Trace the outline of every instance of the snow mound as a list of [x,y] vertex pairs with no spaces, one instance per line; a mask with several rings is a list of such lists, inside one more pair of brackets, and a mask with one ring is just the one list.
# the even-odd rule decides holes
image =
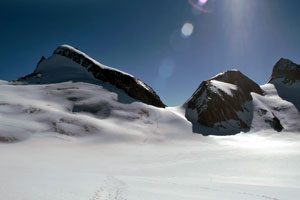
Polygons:
[[118,101],[118,94],[108,91],[104,87],[92,84],[79,82],[67,82],[54,84],[32,85],[23,85],[6,82],[0,82],[0,89],[1,96],[0,103],[0,141],[5,142],[14,142],[23,140],[34,137],[55,137],[62,138],[83,137],[92,138],[101,142],[135,142],[142,143],[163,141],[167,138],[172,138],[183,137],[187,130],[191,130],[190,123],[177,114],[168,109],[159,108],[139,102],[133,102],[129,104],[125,104]]

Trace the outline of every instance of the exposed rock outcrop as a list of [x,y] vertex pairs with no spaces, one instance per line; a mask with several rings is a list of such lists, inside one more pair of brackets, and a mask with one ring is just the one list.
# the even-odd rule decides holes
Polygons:
[[284,127],[282,125],[280,121],[274,114],[275,113],[272,113],[273,117],[271,120],[266,120],[266,122],[270,124],[271,127],[275,130],[279,132],[283,130]]
[[3,143],[1,142],[6,143],[11,143],[16,142],[19,140],[16,138],[12,137],[8,137],[0,136],[0,143]]
[[[43,56],[38,63],[37,67],[33,73],[19,79],[17,81],[32,83],[39,83],[39,84],[56,82],[54,81],[48,81],[53,79],[53,76],[59,76],[59,74],[64,73],[64,77],[68,77],[60,80],[67,81],[75,81],[71,79],[81,73],[77,70],[86,71],[91,75],[93,79],[98,80],[102,82],[110,84],[123,91],[129,96],[135,99],[144,103],[158,107],[165,107],[165,105],[160,98],[151,87],[150,87],[137,78],[131,75],[113,68],[105,66],[99,63],[88,56],[82,52],[70,46],[66,45],[62,45],[56,49],[51,57],[46,59]],[[59,69],[52,65],[62,66],[63,70]],[[70,61],[78,64],[76,69]],[[67,58],[69,61],[63,60],[59,57]],[[51,70],[51,77],[49,74]]]

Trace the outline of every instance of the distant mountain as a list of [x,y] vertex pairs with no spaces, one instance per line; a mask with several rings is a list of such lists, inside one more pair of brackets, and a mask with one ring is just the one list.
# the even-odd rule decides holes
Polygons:
[[289,60],[284,58],[281,58],[275,65],[273,69],[272,74],[269,81],[268,82],[272,83],[276,83],[280,82],[286,84],[292,85],[299,82],[300,80],[300,66]]
[[[203,81],[199,87],[189,100],[183,105],[186,109],[186,118],[193,123],[193,131],[207,135],[225,135],[238,133],[242,131],[249,131],[251,127],[253,118],[253,99],[252,94],[263,95],[263,92],[260,86],[237,70],[229,70],[214,77],[206,81]],[[281,131],[282,129],[280,122],[273,113],[269,118],[264,120],[268,123],[276,130]]]
[[272,84],[275,86],[279,96],[283,99],[293,103],[298,110],[299,112],[300,110],[300,65],[296,64],[293,62],[287,59],[281,58],[275,65],[273,69],[272,74],[269,81],[267,82]]
[[150,87],[137,78],[127,73],[121,71],[101,64],[77,49],[68,45],[61,45],[54,51],[53,55],[46,59],[47,58],[42,57],[33,73],[19,79],[17,81],[29,84],[42,84],[57,83],[69,81],[78,82],[84,82],[91,83],[103,86],[108,90],[119,94],[119,100],[124,103],[129,103],[137,100],[147,104],[159,107],[165,107],[165,105],[151,87]]

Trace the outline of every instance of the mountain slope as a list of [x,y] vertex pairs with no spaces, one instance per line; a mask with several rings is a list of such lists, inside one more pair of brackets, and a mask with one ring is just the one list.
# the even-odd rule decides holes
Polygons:
[[[190,123],[179,115],[168,109],[154,107],[137,101],[129,104],[125,104],[118,101],[118,95],[105,89],[101,86],[87,83],[77,82],[68,82],[52,84],[32,85],[21,85],[2,81],[0,84],[0,141],[7,142],[14,142],[37,137],[59,137],[63,138],[76,137],[92,137],[103,142],[120,142],[139,141],[140,143],[153,141],[152,142],[163,140],[169,138],[186,135],[187,131],[191,133]],[[177,124],[174,127],[173,123]]]
[[46,59],[42,57],[33,73],[19,79],[17,81],[29,84],[44,84],[57,83],[69,81],[78,82],[84,82],[91,83],[103,86],[108,90],[119,94],[119,101],[125,103],[129,103],[137,100],[147,104],[159,107],[165,107],[165,106],[153,89],[140,80],[129,74],[113,68],[102,65],[82,52],[68,45],[62,45],[55,50],[52,56]]

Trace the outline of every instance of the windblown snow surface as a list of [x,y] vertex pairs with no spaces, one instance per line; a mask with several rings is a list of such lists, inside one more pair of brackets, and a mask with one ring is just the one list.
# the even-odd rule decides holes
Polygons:
[[232,84],[227,83],[215,80],[210,80],[210,83],[212,87],[210,88],[216,93],[217,93],[219,89],[220,90],[224,92],[229,95],[232,95],[231,91],[233,90],[237,90],[237,86]]
[[[300,138],[299,131],[294,128],[299,115],[292,104],[279,98],[271,84],[267,84],[263,88],[267,96],[254,96],[255,106],[263,107],[267,110],[274,110],[269,102],[279,102],[284,113],[296,116],[284,123],[290,130],[278,133],[262,125],[259,131],[239,134],[234,136],[204,136],[192,133],[192,125],[185,118],[181,107],[162,109],[136,102],[125,104],[119,103],[117,95],[99,86],[86,83],[73,83],[69,82],[45,85],[18,85],[2,81],[0,85],[0,140],[6,138],[12,143],[0,143],[0,199],[9,200],[158,200],[298,200],[300,195]],[[255,113],[253,122],[257,127],[261,121]],[[281,121],[285,116],[278,111],[277,115]]]

